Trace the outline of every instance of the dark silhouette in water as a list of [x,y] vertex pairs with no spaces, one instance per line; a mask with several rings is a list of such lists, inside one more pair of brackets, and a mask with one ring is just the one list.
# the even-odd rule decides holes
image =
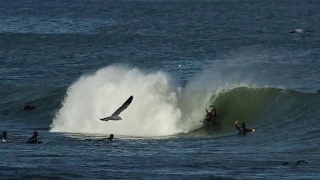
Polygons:
[[212,109],[211,113],[210,111],[209,113],[206,109],[207,114],[203,122],[204,125],[207,126],[213,126],[220,127],[220,121],[218,119],[217,112],[216,114],[216,109]]
[[36,131],[34,131],[32,137],[30,137],[28,141],[25,143],[36,144],[42,144],[42,141],[38,141],[37,136],[38,138],[38,132]]
[[107,141],[112,141],[114,137],[113,133],[112,135],[111,133],[110,135],[107,139]]
[[[300,165],[302,163],[307,164],[309,163],[303,160],[300,160],[296,162],[295,165],[290,166],[292,167],[296,167]],[[289,165],[289,163],[288,162],[284,162],[283,165],[284,166]]]
[[297,33],[303,35],[310,35],[310,32],[316,32],[314,30],[304,29],[295,29],[295,30],[288,33]]
[[243,123],[242,122],[241,127],[238,127],[237,123],[238,125],[238,120],[236,121],[235,122],[235,127],[238,131],[239,129],[239,134],[244,135],[248,132],[253,132],[256,130],[254,129],[247,129],[245,123]]
[[109,134],[111,135],[107,138],[100,139],[98,140],[86,139],[84,140],[91,141],[108,141],[106,142],[111,141],[114,139],[114,135],[113,134]]
[[7,133],[8,132],[4,131],[1,136],[2,141],[5,142],[7,137]]
[[36,109],[36,106],[27,105],[23,107],[23,111],[24,110],[30,111]]

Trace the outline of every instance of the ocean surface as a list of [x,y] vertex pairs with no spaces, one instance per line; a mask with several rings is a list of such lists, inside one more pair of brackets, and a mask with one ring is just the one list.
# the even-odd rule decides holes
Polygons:
[[[320,88],[320,1],[312,0],[193,0],[56,0],[52,1],[32,0],[1,0],[0,8],[0,131],[8,131],[7,142],[0,142],[0,179],[131,179],[320,179],[320,95],[316,93]],[[204,128],[202,122],[207,110],[216,109],[222,125],[220,130]],[[120,114],[123,120],[103,122],[98,119],[111,115],[131,94],[134,98],[130,106]],[[236,120],[246,123],[248,128],[255,128],[255,132],[240,137],[234,126]],[[34,131],[38,131],[42,144],[25,144]],[[316,30],[308,35],[288,33],[298,28]],[[37,106],[33,111],[22,111],[25,105]],[[104,141],[112,133],[116,138],[111,142]],[[308,161],[297,166],[292,166],[298,160]],[[186,79],[188,83],[184,89],[180,87]],[[290,162],[286,167],[283,162]]]

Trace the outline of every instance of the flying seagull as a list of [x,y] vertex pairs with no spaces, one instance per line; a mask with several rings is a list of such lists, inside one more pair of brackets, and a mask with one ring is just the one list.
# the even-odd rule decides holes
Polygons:
[[122,119],[119,115],[122,111],[126,109],[131,103],[133,99],[133,96],[130,96],[123,105],[116,110],[111,116],[100,119],[101,121],[116,120],[114,121],[122,120]]

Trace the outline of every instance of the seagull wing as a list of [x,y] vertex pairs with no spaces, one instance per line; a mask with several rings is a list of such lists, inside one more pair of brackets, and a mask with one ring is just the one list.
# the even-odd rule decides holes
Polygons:
[[123,105],[116,110],[112,115],[113,116],[117,116],[130,105],[133,99],[133,96],[130,96]]

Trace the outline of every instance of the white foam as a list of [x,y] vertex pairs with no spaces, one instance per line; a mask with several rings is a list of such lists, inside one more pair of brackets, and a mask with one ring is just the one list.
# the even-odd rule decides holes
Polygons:
[[[164,72],[144,73],[137,69],[129,69],[121,67],[110,66],[100,70],[91,75],[83,76],[68,89],[67,95],[63,103],[63,107],[57,113],[55,118],[51,126],[51,131],[56,132],[96,133],[103,134],[107,134],[114,133],[118,135],[145,136],[155,136],[170,135],[182,132],[176,123],[180,120],[181,114],[180,109],[176,106],[177,100],[176,94],[170,87],[169,77]],[[111,115],[130,95],[133,95],[133,101],[129,107],[121,113],[122,121],[103,122],[98,119]]]
[[[97,134],[112,134],[130,136],[151,137],[172,135],[180,133],[187,133],[201,127],[203,118],[206,114],[205,110],[211,105],[213,101],[212,96],[239,86],[247,86],[251,83],[242,82],[230,75],[227,79],[224,74],[212,73],[212,71],[202,72],[201,75],[189,80],[185,89],[179,89],[173,86],[170,82],[170,77],[165,73],[161,71],[146,73],[136,68],[131,69],[117,66],[111,66],[99,70],[94,74],[83,76],[73,84],[69,88],[62,107],[57,113],[51,125],[51,132],[58,132],[82,133]],[[99,119],[110,115],[132,95],[133,100],[130,106],[119,115],[124,120],[118,121],[112,121],[104,122]]]

